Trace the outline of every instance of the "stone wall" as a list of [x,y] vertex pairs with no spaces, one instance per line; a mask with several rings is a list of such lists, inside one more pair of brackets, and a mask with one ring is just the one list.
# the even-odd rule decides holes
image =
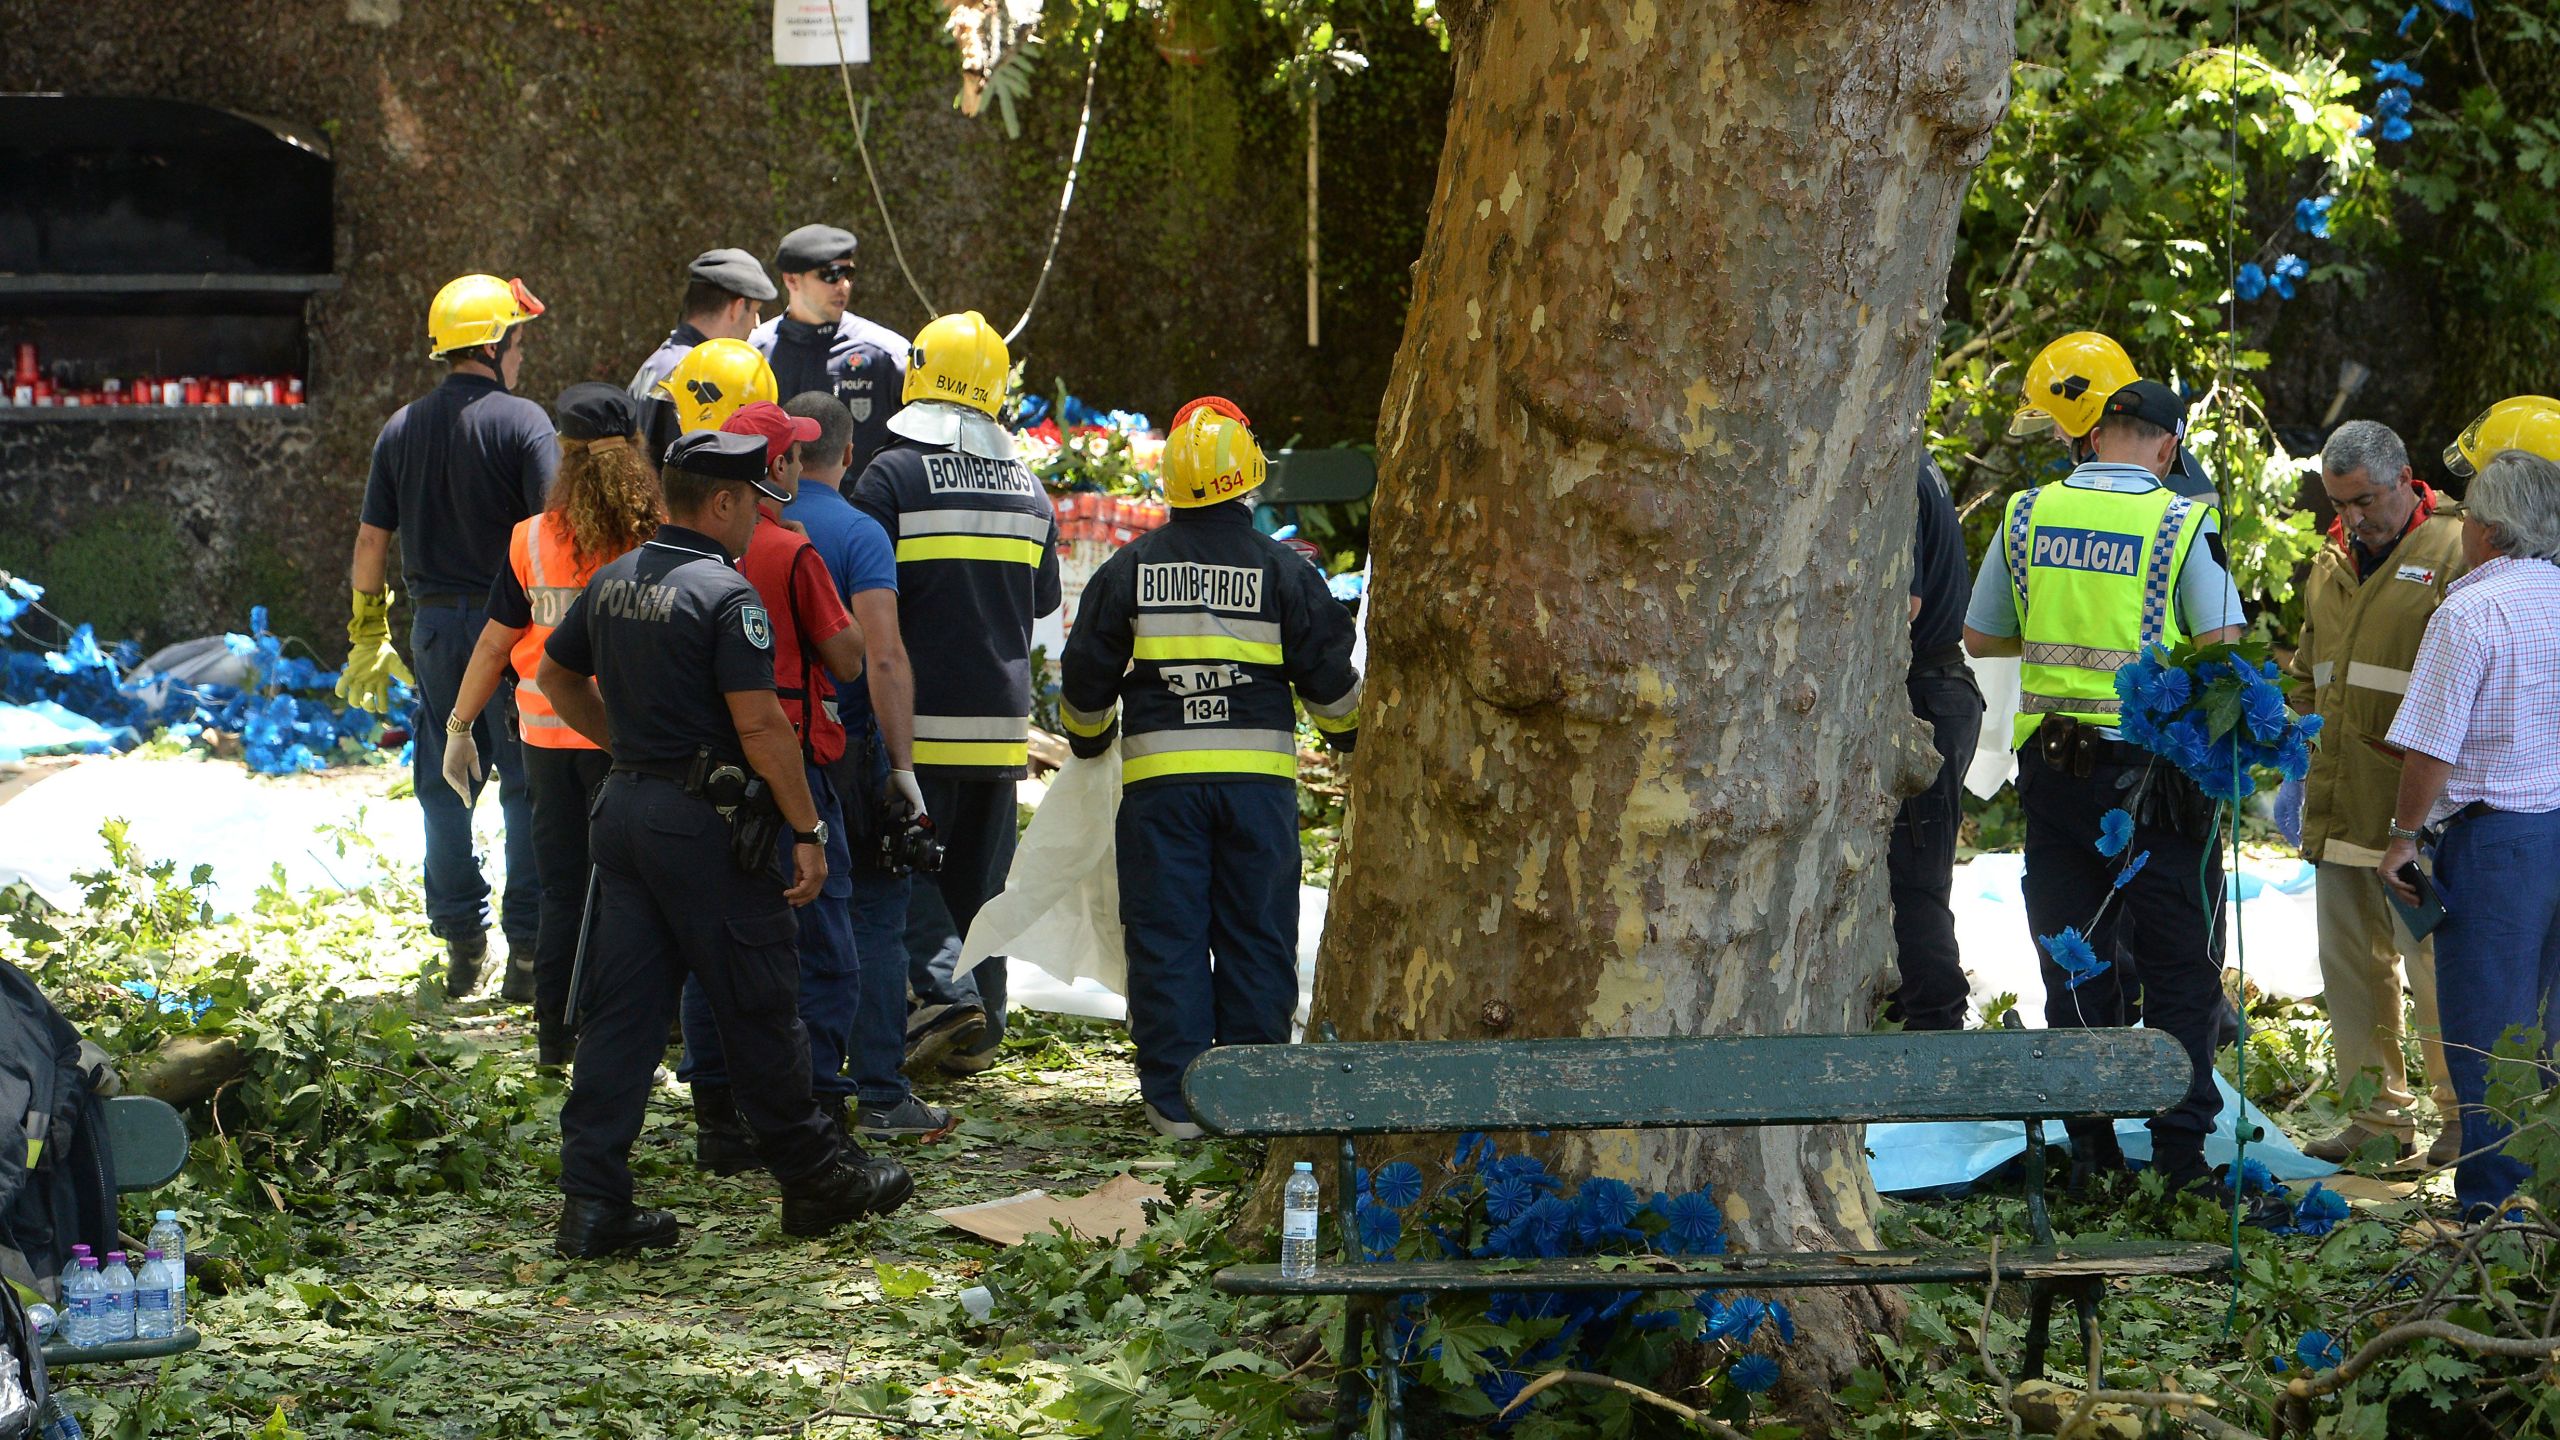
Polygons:
[[[424,351],[423,309],[445,279],[474,270],[522,276],[551,309],[532,329],[524,392],[545,399],[573,380],[623,380],[672,322],[684,259],[711,245],[740,244],[761,255],[791,226],[825,219],[863,237],[855,308],[909,332],[927,316],[900,276],[858,161],[835,71],[771,65],[767,4],[504,0],[335,0],[244,7],[188,0],[0,0],[0,90],[151,95],[317,125],[335,150],[340,293],[312,303],[311,402],[305,415],[0,424],[0,563],[49,581],[64,612],[155,643],[241,624],[253,600],[273,605],[278,626],[338,654],[343,571],[370,444],[384,417],[437,379]],[[1309,350],[1303,332],[1304,122],[1264,81],[1278,39],[1238,4],[1226,48],[1203,67],[1170,66],[1134,21],[1106,34],[1085,174],[1040,309],[1016,348],[1029,384],[1162,415],[1196,392],[1236,397],[1270,441],[1367,441],[1396,341],[1434,177],[1448,88],[1446,61],[1400,3],[1380,3],[1360,36],[1376,65],[1344,83],[1323,114],[1324,346]],[[918,281],[941,309],[979,308],[1007,327],[1032,293],[1083,95],[1084,52],[1064,43],[1043,56],[1019,140],[951,108],[957,72],[932,0],[873,0],[874,63],[853,71],[886,201]]]

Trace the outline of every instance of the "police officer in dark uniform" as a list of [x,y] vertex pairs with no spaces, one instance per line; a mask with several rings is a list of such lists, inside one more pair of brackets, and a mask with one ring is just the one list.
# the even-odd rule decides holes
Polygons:
[[1252,526],[1250,492],[1266,478],[1265,461],[1239,409],[1223,398],[1203,397],[1179,411],[1165,441],[1163,477],[1173,522],[1140,538],[1108,560],[1089,582],[1061,664],[1061,716],[1076,755],[1099,756],[1118,732],[1125,792],[1114,830],[1128,973],[1129,1024],[1148,1123],[1179,1141],[1200,1136],[1179,1092],[1183,1069],[1211,1045],[1288,1042],[1295,1003],[1300,863],[1293,692],[1331,748],[1350,751],[1357,738],[1361,678],[1351,659],[1355,627],[1315,566]]
[[811,391],[826,394],[844,404],[854,420],[853,457],[847,473],[856,478],[888,440],[887,422],[901,406],[908,338],[848,310],[858,240],[850,231],[814,223],[783,236],[773,262],[788,292],[786,313],[755,328],[749,340],[772,365],[781,402]]
[[1915,716],[1931,725],[1942,766],[1929,789],[1903,801],[1891,837],[1887,856],[1901,981],[1887,1014],[1911,1030],[1962,1029],[1968,995],[1950,902],[1961,812],[1961,787],[1978,739],[1986,705],[1964,657],[1962,631],[1970,581],[1961,524],[1942,472],[1924,455],[1917,468],[1917,518],[1910,599],[1912,659],[1905,686]]
[[[894,1211],[914,1189],[904,1168],[839,1137],[813,1100],[809,1040],[797,1013],[797,925],[791,908],[815,898],[825,881],[828,835],[811,800],[796,739],[775,695],[770,621],[753,586],[732,567],[757,525],[753,486],[767,471],[763,437],[690,431],[668,450],[661,479],[669,520],[649,542],[600,568],[547,645],[538,681],[560,716],[614,755],[593,819],[592,851],[599,878],[573,1087],[561,1114],[564,1209],[556,1244],[563,1257],[592,1258],[676,1241],[675,1217],[634,1207],[628,1160],[685,978],[701,983],[726,1044],[738,1107],[783,1195],[782,1229],[795,1236],[820,1235],[864,1214]],[[792,840],[789,884],[776,866],[775,812]]]
[[722,248],[704,252],[690,261],[679,323],[643,363],[626,387],[632,398],[645,404],[656,395],[658,387],[692,348],[714,338],[745,340],[759,325],[761,304],[777,299],[777,290],[759,262],[742,249]]

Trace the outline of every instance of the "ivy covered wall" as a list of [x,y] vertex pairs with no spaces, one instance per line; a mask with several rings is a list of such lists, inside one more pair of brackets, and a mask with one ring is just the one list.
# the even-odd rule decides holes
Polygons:
[[[423,340],[424,307],[445,279],[474,270],[521,276],[551,308],[532,328],[524,392],[545,400],[571,381],[625,379],[673,321],[685,259],[718,244],[769,254],[783,230],[823,219],[863,238],[855,308],[905,332],[927,317],[892,259],[854,144],[835,70],[771,65],[768,5],[755,0],[320,0],[296,6],[130,0],[0,0],[0,89],[181,99],[320,127],[334,147],[341,292],[314,304],[309,414],[254,426],[196,421],[19,425],[0,448],[0,564],[54,583],[56,608],[155,643],[244,624],[249,603],[271,603],[278,627],[337,654],[344,568],[372,438],[389,412],[437,380]],[[1445,57],[1400,2],[1341,9],[1373,64],[1341,81],[1322,113],[1323,346],[1304,343],[1304,115],[1264,82],[1284,40],[1248,6],[1224,16],[1225,47],[1196,68],[1167,64],[1137,21],[1106,30],[1084,175],[1039,312],[1015,348],[1034,387],[1062,379],[1091,401],[1164,415],[1195,393],[1225,393],[1244,405],[1270,442],[1370,439],[1436,170],[1449,82]],[[1008,327],[1031,295],[1083,97],[1084,51],[1056,45],[1041,57],[1019,137],[951,108],[959,76],[933,0],[873,0],[873,63],[853,71],[887,205],[918,281],[941,309],[977,308]]]

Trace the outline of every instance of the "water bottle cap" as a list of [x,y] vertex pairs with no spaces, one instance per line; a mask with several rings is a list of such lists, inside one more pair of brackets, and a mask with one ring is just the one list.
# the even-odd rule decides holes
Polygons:
[[146,1250],[145,1255],[146,1261],[160,1261],[165,1259],[164,1251],[156,1248]]
[[176,1211],[169,1209],[161,1209],[156,1212],[155,1217],[157,1221],[175,1222],[177,1218]]
[[1300,1161],[1294,1164],[1294,1170],[1298,1172],[1303,1172],[1312,1173],[1312,1162]]
[[72,1253],[75,1258],[88,1256],[93,1253],[92,1248],[86,1244],[75,1244],[72,1248]]
[[79,1264],[85,1270],[99,1269],[100,1261],[93,1255],[85,1255],[80,1257]]
[[126,1263],[127,1257],[127,1252],[119,1250],[109,1252],[106,1258],[107,1263],[120,1265]]

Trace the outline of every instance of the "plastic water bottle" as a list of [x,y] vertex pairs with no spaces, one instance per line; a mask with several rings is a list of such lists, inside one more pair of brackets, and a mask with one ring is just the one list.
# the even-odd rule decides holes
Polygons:
[[35,1418],[39,1440],[85,1440],[85,1434],[77,1419],[58,1396],[50,1396]]
[[1297,1162],[1284,1190],[1281,1260],[1281,1274],[1284,1279],[1304,1279],[1315,1273],[1319,1231],[1319,1187],[1310,1162]]
[[75,1244],[72,1248],[71,1258],[61,1273],[57,1298],[63,1308],[68,1308],[71,1284],[81,1269],[82,1261],[92,1255],[91,1247],[85,1244]]
[[99,1313],[101,1285],[99,1262],[95,1256],[83,1256],[66,1295],[67,1317],[64,1322],[65,1338],[73,1347],[92,1348],[102,1343],[102,1321]]
[[27,1306],[28,1318],[40,1341],[49,1340],[57,1335],[61,1322],[60,1313],[54,1306],[39,1302]]
[[146,1238],[146,1249],[159,1252],[165,1259],[170,1271],[171,1319],[174,1332],[186,1324],[186,1236],[174,1210],[163,1209],[156,1212],[155,1221]]
[[135,1296],[135,1338],[144,1340],[169,1338],[176,1332],[170,1268],[164,1254],[156,1249],[146,1250],[145,1263],[137,1274]]
[[125,1251],[111,1251],[101,1269],[101,1302],[98,1309],[103,1339],[107,1344],[135,1339],[135,1307],[136,1285],[134,1274],[127,1264]]

